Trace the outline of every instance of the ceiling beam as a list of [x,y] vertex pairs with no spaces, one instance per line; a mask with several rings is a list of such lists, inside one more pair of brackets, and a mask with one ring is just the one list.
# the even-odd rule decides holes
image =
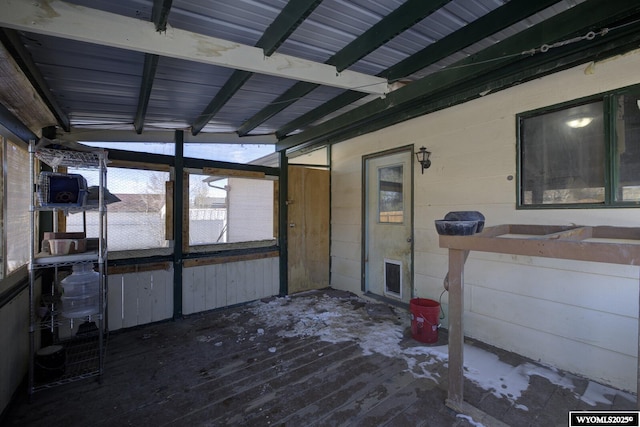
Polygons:
[[[417,108],[424,103],[429,103],[440,94],[469,84],[469,82],[482,76],[499,80],[500,70],[520,70],[521,76],[516,73],[516,78],[535,78],[526,74],[531,72],[531,57],[523,54],[527,51],[567,39],[588,31],[597,30],[640,12],[640,4],[635,0],[620,0],[613,2],[606,0],[590,0],[512,36],[477,53],[457,62],[440,72],[426,77],[390,93],[383,99],[377,99],[330,120],[318,126],[281,140],[277,145],[277,151],[289,149],[299,146],[306,146],[312,143],[322,143],[335,136],[350,131],[357,127],[363,128],[368,123],[375,127],[377,122],[399,111],[404,111],[408,108]],[[637,32],[638,24],[610,31],[605,35],[590,41],[583,41],[534,55],[535,60],[545,61],[548,54],[550,58],[563,55],[571,55],[579,47],[586,47],[598,44],[604,45],[609,38],[614,39],[616,31],[622,34]],[[405,116],[401,119],[396,118],[397,122],[410,118]],[[579,57],[585,62],[587,58]]]
[[161,32],[166,31],[166,28],[168,20],[168,16],[170,12],[172,5],[173,0],[154,0],[152,11],[152,15],[151,19],[155,26],[156,31]]
[[262,49],[175,28],[167,27],[166,32],[156,33],[154,23],[67,3],[59,0],[0,0],[0,26],[28,32],[91,43],[219,66],[342,88],[359,90],[367,93],[384,94],[389,90],[385,79],[347,70],[340,73],[332,66],[277,53],[266,58]]
[[[268,56],[272,55],[275,51],[304,20],[320,4],[321,0],[290,0],[280,13],[256,43],[256,47],[263,49],[264,55]],[[194,122],[192,126],[192,134],[197,135],[203,128],[219,111],[244,84],[253,74],[249,72],[236,70],[203,111]]]
[[[406,2],[383,18],[358,37],[328,59],[325,63],[335,65],[338,71],[342,71],[378,48],[388,41],[439,9],[451,0],[407,0]],[[245,121],[238,130],[239,135],[244,136],[267,120],[285,109],[318,87],[318,84],[307,82],[298,82],[275,100],[252,117]]]
[[[421,50],[380,73],[377,75],[387,77],[390,81],[400,79],[420,70],[456,52],[506,28],[558,2],[560,0],[542,0],[538,1],[524,0],[512,0],[508,3],[499,7]],[[347,91],[284,125],[276,131],[276,136],[281,139],[297,129],[301,129],[325,116],[330,112],[340,109],[366,96],[358,92],[352,91]]]
[[[116,142],[139,143],[171,143],[175,142],[175,130],[171,129],[163,130],[152,130],[139,134],[132,130],[96,130],[72,127],[71,131],[58,136],[57,139],[66,141],[85,142]],[[274,135],[269,135],[249,136],[240,138],[236,133],[201,133],[195,136],[185,131],[184,136],[184,143],[193,143],[212,144],[216,143],[227,144],[275,144],[276,140]]]
[[134,121],[134,128],[137,134],[141,134],[144,127],[144,123],[152,89],[159,60],[159,56],[154,54],[147,54],[145,56],[143,68],[143,72],[135,118]]
[[[9,136],[12,140],[11,136],[15,137],[27,144],[28,144],[30,140],[36,140],[40,138],[26,126],[14,115],[7,108],[0,104],[0,135]],[[1,128],[6,129],[10,135],[6,135]]]
[[450,34],[401,61],[379,74],[395,81],[418,71],[454,53],[490,36],[559,2],[559,0],[539,0],[535,1],[525,0],[513,0],[488,13],[458,30]]
[[60,127],[66,131],[70,130],[70,121],[67,115],[54,97],[48,85],[31,56],[21,40],[19,35],[16,31],[3,27],[0,31],[0,41],[11,55],[29,81],[56,119]]
[[[150,97],[159,59],[158,55],[146,53],[143,69],[143,73],[135,119],[134,120],[134,129],[138,134],[142,133],[147,110]],[[173,0],[154,0],[152,12],[152,20],[158,33],[166,30],[168,17]]]

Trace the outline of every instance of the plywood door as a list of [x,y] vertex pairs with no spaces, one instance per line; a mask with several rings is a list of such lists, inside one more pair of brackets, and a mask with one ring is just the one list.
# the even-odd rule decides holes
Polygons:
[[374,157],[366,160],[365,169],[366,176],[365,185],[365,252],[364,262],[365,280],[365,291],[409,303],[413,293],[412,276],[413,245],[412,240],[412,172],[411,166],[412,154],[410,150],[378,157]]
[[288,284],[289,294],[313,289],[320,289],[329,286],[329,171],[325,170],[299,166],[289,166],[288,203]]

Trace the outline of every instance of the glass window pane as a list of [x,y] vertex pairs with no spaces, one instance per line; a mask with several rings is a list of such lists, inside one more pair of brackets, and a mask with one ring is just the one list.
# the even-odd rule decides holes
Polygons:
[[232,144],[210,143],[184,143],[184,157],[211,160],[230,162],[234,163],[247,164],[256,160],[262,158],[275,152],[275,145],[271,144]]
[[523,205],[552,204],[603,203],[605,199],[605,164],[606,156],[604,130],[603,102],[594,102],[587,104],[573,107],[528,118],[522,119],[521,148],[522,165],[521,169],[522,201]]
[[269,180],[251,179],[232,177],[214,177],[197,174],[190,174],[189,181],[189,244],[194,246],[211,244],[265,240],[274,239],[274,182]]
[[82,144],[93,147],[98,147],[108,149],[113,149],[136,152],[175,156],[175,143],[153,142],[82,142]]
[[618,178],[616,192],[616,200],[628,202],[640,202],[640,95],[622,95],[617,98],[615,127],[616,141],[616,159],[618,167]]
[[[107,243],[110,251],[150,249],[168,247],[168,242],[165,238],[166,203],[165,196],[165,182],[169,180],[171,175],[167,172],[120,168],[107,168],[107,190],[121,200],[107,205]],[[90,211],[86,213],[87,223],[87,237],[98,237],[99,218],[97,211]],[[79,173],[87,179],[88,186],[97,186],[99,182],[99,174],[97,170],[69,169],[69,173]],[[67,221],[67,231],[83,231],[83,220],[81,212],[68,215]]]
[[7,140],[6,149],[6,192],[7,210],[5,221],[7,240],[6,256],[7,260],[7,273],[10,273],[28,262],[29,254],[29,229],[30,225],[29,216],[30,195],[29,186],[29,158],[27,150]]
[[378,169],[379,205],[379,221],[382,223],[403,223],[403,165],[397,166],[385,167]]

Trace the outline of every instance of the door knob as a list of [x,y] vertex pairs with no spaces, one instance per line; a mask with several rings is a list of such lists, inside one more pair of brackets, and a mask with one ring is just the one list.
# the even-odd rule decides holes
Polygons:
[[411,243],[412,242],[412,238],[410,237],[408,237],[407,240],[408,243]]

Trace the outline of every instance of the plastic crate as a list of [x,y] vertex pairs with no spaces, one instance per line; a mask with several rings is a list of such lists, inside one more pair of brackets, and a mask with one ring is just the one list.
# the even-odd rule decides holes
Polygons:
[[88,190],[86,179],[81,174],[69,174],[50,172],[45,171],[40,173],[38,181],[37,192],[38,203],[42,207],[57,207],[62,208],[81,207],[86,205]]

